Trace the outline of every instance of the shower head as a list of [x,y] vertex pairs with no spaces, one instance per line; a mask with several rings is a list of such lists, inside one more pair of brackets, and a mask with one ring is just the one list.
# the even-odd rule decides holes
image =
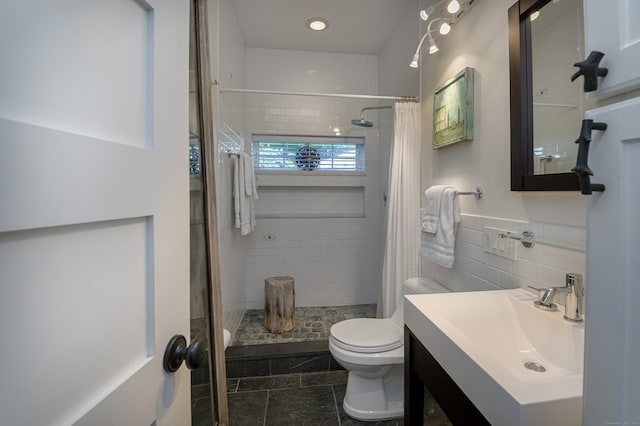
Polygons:
[[365,127],[373,127],[373,125],[374,123],[370,121],[364,120],[364,118],[360,118],[362,119],[355,119],[351,121],[351,124],[356,126]]
[[374,107],[368,107],[362,108],[361,113],[360,111],[361,117],[362,118],[352,120],[350,124],[361,127],[366,127],[368,128],[373,127],[374,123],[370,121],[365,120],[364,117],[364,112],[367,110],[390,109],[393,107],[391,106],[378,106]]

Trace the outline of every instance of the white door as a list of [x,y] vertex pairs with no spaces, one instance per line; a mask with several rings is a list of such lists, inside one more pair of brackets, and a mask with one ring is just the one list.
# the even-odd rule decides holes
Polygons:
[[589,165],[594,174],[592,182],[606,185],[606,191],[588,196],[587,209],[588,243],[587,254],[585,370],[583,416],[585,425],[622,424],[636,425],[640,420],[640,369],[637,362],[640,351],[640,310],[637,306],[640,302],[640,244],[640,223],[638,219],[640,203],[640,97],[587,112],[587,118],[607,123],[608,127],[604,132],[594,131],[589,154]]
[[189,425],[189,372],[183,367],[174,374],[163,373],[162,359],[165,346],[173,334],[189,335],[189,280],[187,139],[188,131],[188,0],[3,0],[0,4],[0,264],[0,423],[8,425],[88,424],[93,425]]
[[640,0],[585,0],[585,39],[586,55],[595,50],[605,54],[599,66],[608,68],[607,77],[599,78],[598,91],[587,94],[591,98],[603,98],[634,89],[640,88],[640,76],[638,72],[640,68],[640,26],[638,22],[640,15]]

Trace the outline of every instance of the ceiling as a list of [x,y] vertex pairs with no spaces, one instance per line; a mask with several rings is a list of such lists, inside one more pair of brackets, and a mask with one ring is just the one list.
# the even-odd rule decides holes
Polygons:
[[[417,16],[418,0],[231,0],[244,40],[246,47],[269,48],[364,54],[378,54],[400,19],[407,7],[415,7]],[[310,17],[321,17],[329,21],[329,27],[323,31],[310,31],[305,24]]]

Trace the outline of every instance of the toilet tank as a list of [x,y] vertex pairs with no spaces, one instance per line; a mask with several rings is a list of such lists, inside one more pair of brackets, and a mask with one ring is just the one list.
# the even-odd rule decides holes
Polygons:
[[398,326],[403,327],[404,321],[403,314],[404,316],[404,296],[414,294],[426,294],[451,292],[448,289],[435,281],[428,278],[416,277],[407,279],[403,284],[402,295],[397,301],[396,308],[392,317],[391,318]]
[[403,287],[403,295],[416,294],[420,294],[439,293],[450,292],[447,288],[436,282],[428,278],[417,277],[415,278],[410,278],[405,281]]

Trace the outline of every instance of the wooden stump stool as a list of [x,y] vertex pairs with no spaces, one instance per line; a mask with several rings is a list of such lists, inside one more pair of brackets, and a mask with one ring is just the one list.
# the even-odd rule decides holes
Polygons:
[[264,327],[274,334],[281,334],[291,330],[295,324],[294,316],[295,304],[295,296],[294,281],[293,277],[283,276],[269,277],[265,281],[265,287],[264,291],[265,297]]

